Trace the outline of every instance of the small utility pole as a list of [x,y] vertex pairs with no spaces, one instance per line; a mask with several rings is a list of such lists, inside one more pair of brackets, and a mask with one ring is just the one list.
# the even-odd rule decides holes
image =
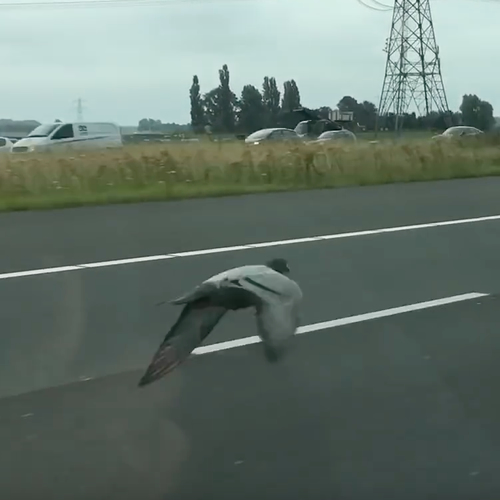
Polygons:
[[82,98],[79,98],[75,101],[76,105],[77,121],[81,122],[85,121],[83,119],[83,114],[84,106],[83,102],[84,102]]

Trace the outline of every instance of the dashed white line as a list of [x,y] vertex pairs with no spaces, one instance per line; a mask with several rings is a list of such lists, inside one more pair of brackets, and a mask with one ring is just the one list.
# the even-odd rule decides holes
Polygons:
[[329,240],[359,237],[373,235],[402,232],[406,231],[475,223],[499,220],[500,215],[480,217],[410,225],[340,233],[320,236],[271,241],[251,244],[222,247],[148,256],[71,265],[59,267],[46,268],[4,273],[0,273],[0,280],[10,279],[81,270],[133,264],[156,261],[231,252],[288,245],[292,245]]
[[[297,335],[338,327],[391,316],[399,315],[405,313],[437,307],[488,296],[490,294],[484,293],[471,292],[459,295],[396,307],[388,309],[356,315],[323,322],[303,326],[298,328]],[[200,347],[193,351],[193,355],[199,355],[211,353],[259,343],[261,339],[257,336],[249,337],[222,342]]]

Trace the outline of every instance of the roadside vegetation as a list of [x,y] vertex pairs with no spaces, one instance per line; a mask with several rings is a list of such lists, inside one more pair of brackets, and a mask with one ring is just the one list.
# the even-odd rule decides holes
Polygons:
[[[158,143],[148,142],[132,143],[142,135],[123,134],[130,139],[122,150],[44,154],[7,154],[0,156],[0,211],[53,208],[86,205],[148,201],[293,190],[496,175],[500,172],[500,142],[493,132],[495,125],[492,105],[473,94],[464,94],[459,111],[443,113],[431,112],[425,116],[403,113],[403,137],[394,140],[395,116],[390,113],[377,126],[377,109],[374,103],[345,95],[339,101],[335,110],[326,105],[314,110],[302,107],[298,85],[294,79],[283,82],[281,92],[275,77],[265,76],[260,89],[250,84],[244,86],[239,97],[231,89],[229,68],[225,63],[219,71],[219,84],[207,92],[202,92],[199,78],[194,74],[189,94],[191,119],[189,124],[179,125],[150,118],[140,120],[137,130],[171,138],[171,142]],[[293,128],[302,122],[333,123],[332,119],[342,119],[342,126],[354,132],[359,140],[354,143],[329,142],[322,144],[270,144],[249,145],[238,139],[262,128],[278,127]],[[463,123],[487,132],[479,138],[465,138],[459,142],[447,140],[433,140],[432,136],[449,127],[449,118],[455,126]],[[0,130],[17,132],[23,137],[39,122],[0,120]],[[314,137],[323,132],[314,128]]]
[[17,155],[6,154],[0,157],[0,211],[53,208],[84,205],[164,200],[250,193],[307,189],[485,176],[500,175],[500,142],[496,137],[486,135],[480,138],[470,138],[459,141],[420,139],[382,140],[378,143],[360,139],[355,143],[334,143],[323,145],[296,144],[247,145],[242,141],[212,142],[208,141],[126,146],[123,150],[76,153],[72,156],[59,154]]

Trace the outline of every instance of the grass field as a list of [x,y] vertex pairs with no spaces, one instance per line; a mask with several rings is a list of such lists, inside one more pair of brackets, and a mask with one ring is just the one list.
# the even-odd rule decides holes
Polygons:
[[0,156],[0,211],[66,207],[82,205],[162,200],[249,193],[414,181],[496,175],[500,174],[500,144],[493,140],[470,140],[457,143],[412,138],[411,140],[383,141],[376,144],[361,139],[357,144],[331,144],[327,146],[296,145],[248,146],[241,141],[225,142],[174,143],[126,146],[123,150],[67,154],[7,155]]

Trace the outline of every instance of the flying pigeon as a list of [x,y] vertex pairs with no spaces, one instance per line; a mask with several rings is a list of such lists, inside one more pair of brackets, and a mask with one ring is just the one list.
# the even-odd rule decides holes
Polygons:
[[276,258],[263,265],[248,265],[230,269],[209,278],[184,295],[172,301],[172,304],[184,306],[179,318],[167,334],[155,354],[145,373],[139,382],[139,386],[145,386],[161,378],[185,361],[193,350],[201,344],[227,312],[251,307],[255,308],[258,334],[263,343],[265,356],[271,362],[277,361],[283,349],[284,342],[294,335],[299,325],[299,307],[302,297],[302,292],[298,284],[286,276],[290,271],[286,259]]

